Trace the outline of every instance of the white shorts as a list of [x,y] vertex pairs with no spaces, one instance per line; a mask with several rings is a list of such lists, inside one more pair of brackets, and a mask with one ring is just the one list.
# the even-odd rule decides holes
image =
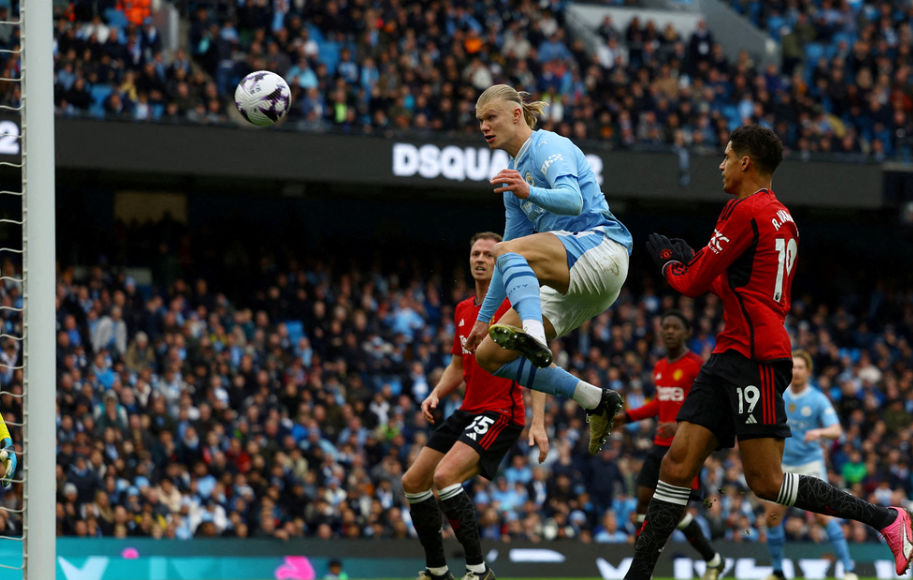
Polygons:
[[562,231],[549,232],[558,237],[567,250],[570,275],[568,292],[563,295],[551,287],[541,286],[540,293],[543,317],[550,321],[559,338],[608,309],[618,297],[627,275],[629,264],[629,255],[626,247],[607,237],[602,227],[578,233]]
[[782,469],[785,473],[789,473],[814,477],[826,481],[828,480],[827,473],[823,460],[817,460],[812,462],[800,465],[791,466],[783,464]]

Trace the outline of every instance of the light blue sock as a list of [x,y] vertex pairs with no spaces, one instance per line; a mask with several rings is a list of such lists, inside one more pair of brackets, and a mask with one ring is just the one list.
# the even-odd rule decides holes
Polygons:
[[768,528],[767,533],[767,545],[771,560],[773,570],[778,571],[783,571],[783,560],[785,540],[785,532],[782,523]]
[[535,320],[542,324],[542,317],[539,282],[534,272],[524,257],[516,253],[508,252],[498,257],[497,266],[501,275],[506,293],[511,305],[519,314],[522,321]]
[[836,555],[843,564],[845,572],[851,572],[855,569],[849,554],[848,544],[841,526],[837,519],[831,519],[825,527],[827,533],[828,539],[832,544],[835,550]]
[[575,391],[580,380],[561,368],[555,367],[538,368],[527,359],[523,357],[519,357],[504,365],[492,374],[496,376],[513,380],[530,389],[553,395],[561,395],[568,398],[574,398]]

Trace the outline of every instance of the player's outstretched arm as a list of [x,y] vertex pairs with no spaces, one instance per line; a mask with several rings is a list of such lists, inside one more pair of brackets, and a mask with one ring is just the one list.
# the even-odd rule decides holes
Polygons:
[[843,429],[838,422],[827,427],[816,429],[812,429],[806,432],[804,440],[807,442],[815,441],[821,439],[836,440],[842,435]]
[[462,357],[453,354],[450,364],[445,369],[440,380],[431,392],[421,404],[421,408],[423,416],[430,424],[435,424],[433,412],[437,407],[442,399],[447,397],[463,383],[463,364]]
[[539,450],[539,461],[540,465],[546,459],[549,449],[549,443],[545,428],[545,412],[546,394],[538,391],[532,391],[531,396],[532,419],[529,431],[529,446],[538,446]]

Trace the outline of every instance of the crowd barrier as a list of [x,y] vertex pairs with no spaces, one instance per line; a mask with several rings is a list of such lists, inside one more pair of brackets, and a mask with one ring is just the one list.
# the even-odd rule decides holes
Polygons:
[[[283,542],[269,539],[197,539],[190,541],[135,539],[95,539],[61,538],[57,541],[57,580],[315,580],[325,578],[330,560],[339,559],[350,579],[414,578],[424,566],[423,554],[418,541],[377,540],[335,541],[305,540]],[[482,542],[487,559],[500,578],[580,578],[614,580],[623,578],[633,555],[633,547],[627,544],[584,544],[574,541],[541,543],[506,543]],[[830,543],[818,544],[787,544],[785,570],[787,577],[803,577],[809,580],[842,577],[843,570],[835,565]],[[727,559],[726,579],[755,580],[764,578],[770,571],[766,545],[748,542],[729,543],[715,542],[715,546]],[[671,577],[681,580],[700,577],[704,564],[688,544],[674,543],[667,546],[656,570],[655,577]],[[850,545],[858,576],[887,580],[897,578],[889,550],[883,543]],[[462,551],[456,540],[447,540],[445,545],[449,562],[454,570],[462,570]],[[1,546],[0,561],[15,566],[22,556],[12,546]],[[20,580],[22,575],[3,569],[0,580]]]

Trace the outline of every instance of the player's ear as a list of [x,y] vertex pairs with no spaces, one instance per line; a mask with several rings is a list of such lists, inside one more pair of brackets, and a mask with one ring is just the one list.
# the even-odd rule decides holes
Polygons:
[[751,164],[751,158],[747,155],[746,155],[742,157],[741,162],[741,167],[742,171],[746,171],[750,168]]

